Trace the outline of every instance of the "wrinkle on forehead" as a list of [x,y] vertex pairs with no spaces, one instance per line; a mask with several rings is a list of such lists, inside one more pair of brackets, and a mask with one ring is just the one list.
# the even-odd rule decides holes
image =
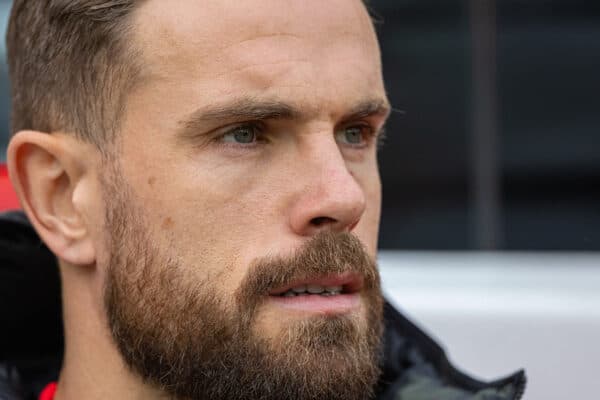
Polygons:
[[292,33],[284,32],[270,32],[268,33],[261,33],[253,35],[250,37],[236,41],[235,43],[228,44],[222,47],[219,51],[223,52],[234,46],[238,46],[246,44],[246,43],[262,39],[294,39],[299,41],[303,39],[300,35]]
[[155,126],[160,123],[162,133],[176,129],[176,121],[199,108],[229,98],[244,96],[263,99],[276,98],[302,105],[305,110],[319,110],[319,119],[328,120],[330,115],[342,115],[355,103],[366,98],[385,98],[377,40],[368,14],[359,0],[180,0],[171,3],[159,0],[147,0],[136,12],[134,19],[134,40],[140,44],[142,56],[142,83],[129,98],[130,104],[137,104],[136,121],[147,121],[149,112],[156,117]]

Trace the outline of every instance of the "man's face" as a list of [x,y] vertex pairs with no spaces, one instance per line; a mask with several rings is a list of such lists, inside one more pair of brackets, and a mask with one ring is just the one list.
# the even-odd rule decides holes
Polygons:
[[[111,172],[102,171],[107,213],[105,244],[97,262],[106,270],[106,302],[110,326],[125,360],[141,375],[176,395],[192,397],[210,393],[213,399],[225,393],[203,387],[218,381],[227,370],[238,385],[256,379],[259,373],[247,375],[239,368],[270,368],[262,385],[254,381],[255,398],[281,398],[282,393],[267,386],[280,382],[298,396],[319,393],[342,394],[344,387],[363,391],[375,381],[377,344],[380,333],[381,301],[375,264],[380,208],[380,183],[376,155],[377,136],[386,116],[386,101],[380,68],[378,47],[369,17],[360,1],[343,0],[319,1],[165,1],[149,0],[134,14],[132,37],[142,70],[141,82],[130,95],[118,143],[118,163]],[[318,292],[326,288],[325,293],[295,295],[292,289]],[[217,364],[230,366],[220,371]]]

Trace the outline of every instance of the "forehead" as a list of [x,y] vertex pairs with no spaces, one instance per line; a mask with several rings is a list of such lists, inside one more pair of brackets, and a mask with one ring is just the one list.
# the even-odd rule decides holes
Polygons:
[[295,102],[312,106],[317,110],[325,103],[337,99],[346,99],[354,103],[365,98],[385,97],[381,75],[380,56],[376,37],[368,14],[360,0],[179,0],[175,2],[148,0],[137,10],[134,19],[135,43],[141,47],[142,73],[155,87],[161,83],[177,86],[190,95],[203,93],[203,98],[220,99],[242,95],[248,97],[294,97]]

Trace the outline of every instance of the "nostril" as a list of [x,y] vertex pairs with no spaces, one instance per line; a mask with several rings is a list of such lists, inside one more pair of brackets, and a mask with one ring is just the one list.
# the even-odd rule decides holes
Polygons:
[[314,226],[320,227],[320,226],[331,223],[335,223],[336,221],[333,219],[329,217],[317,217],[312,219],[311,220],[311,224]]

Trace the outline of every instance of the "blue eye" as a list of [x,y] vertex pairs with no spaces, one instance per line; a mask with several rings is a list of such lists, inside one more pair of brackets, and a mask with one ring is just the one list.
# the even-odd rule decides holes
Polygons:
[[366,126],[349,126],[351,127],[346,127],[340,130],[336,133],[336,139],[341,143],[350,145],[354,146],[358,146],[365,145],[368,138],[370,134],[370,127]]
[[241,144],[251,144],[256,142],[258,138],[258,127],[251,125],[241,125],[231,129],[221,137],[221,141],[223,142]]

